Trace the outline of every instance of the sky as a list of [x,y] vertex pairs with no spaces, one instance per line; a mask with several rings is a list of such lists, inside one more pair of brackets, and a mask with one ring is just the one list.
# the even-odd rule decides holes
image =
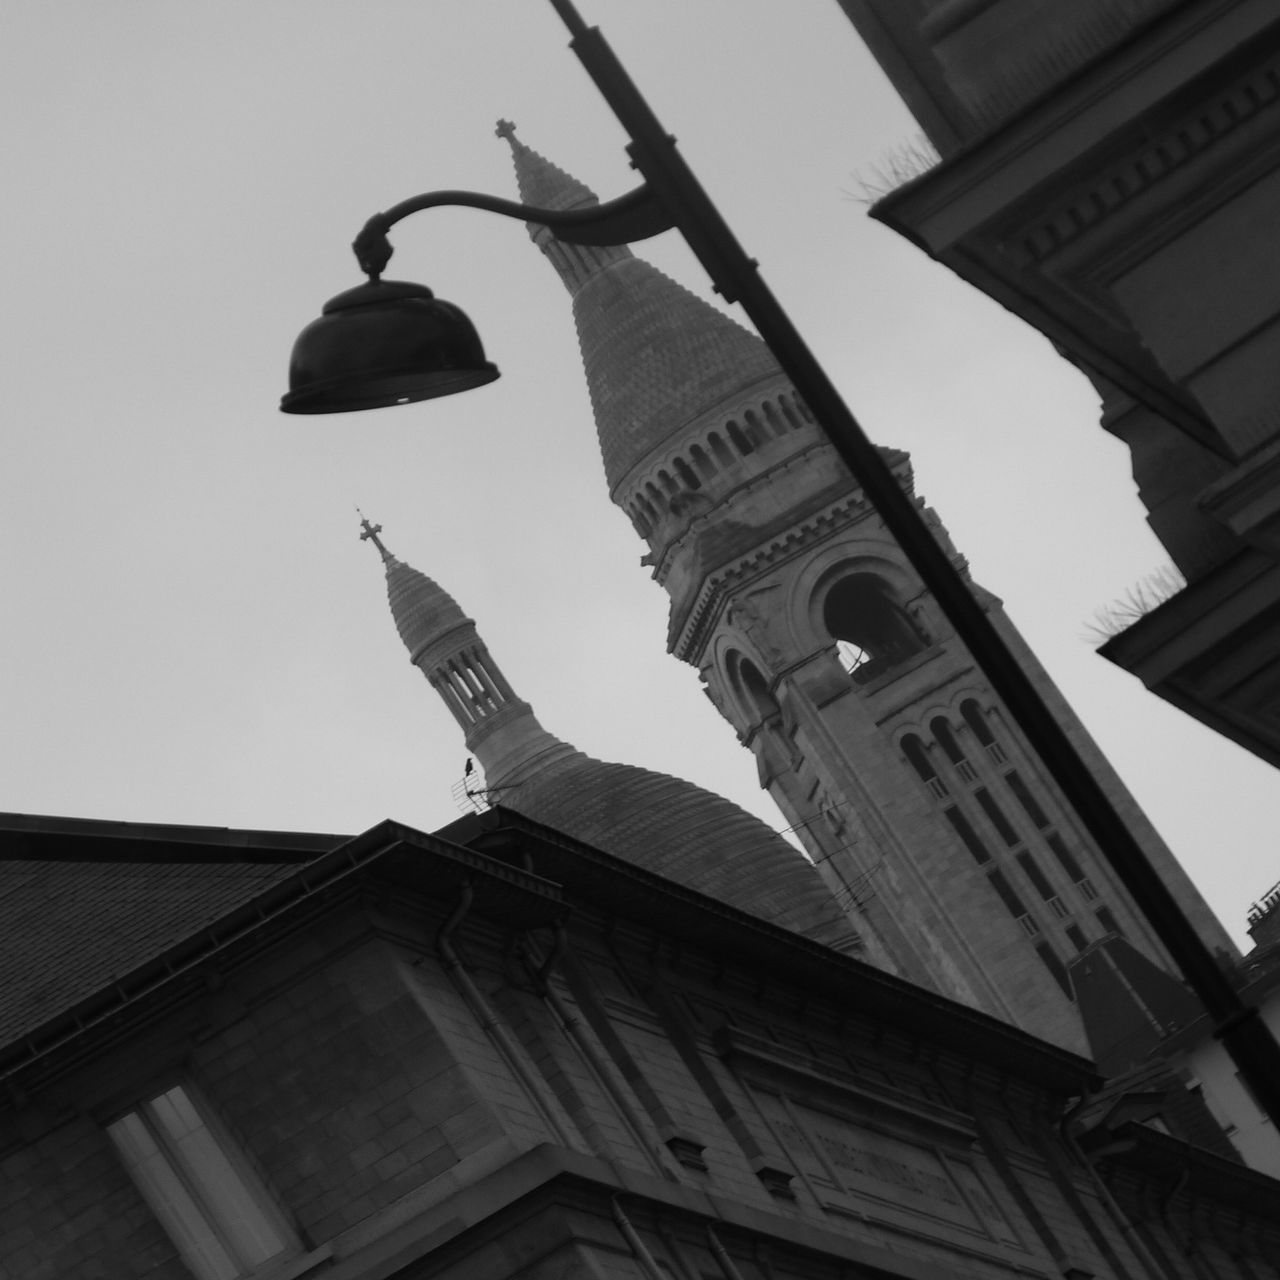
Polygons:
[[[638,563],[645,547],[607,495],[566,293],[520,224],[470,210],[429,211],[396,227],[390,277],[419,280],[469,312],[503,378],[463,397],[354,415],[297,418],[278,413],[292,339],[328,297],[360,282],[348,245],[368,215],[420,191],[456,187],[514,196],[510,151],[493,134],[499,116],[515,120],[521,138],[609,198],[633,187],[622,131],[574,58],[552,8],[535,0],[114,0],[32,0],[9,7],[0,64],[0,118],[8,193],[1,205],[0,322],[6,367],[0,711],[0,810],[128,821],[356,833],[390,817],[430,831],[454,819],[465,754],[459,730],[405,654],[391,622],[377,553],[358,540],[357,504],[378,523],[392,552],[440,581],[473,617],[498,664],[548,728],[593,755],[669,771],[721,792],[781,828],[783,820],[756,783],[754,762],[700,692],[695,671],[665,654],[666,597]],[[1135,496],[1124,449],[1098,428],[1096,395],[1040,336],[867,216],[864,192],[919,133],[833,0],[579,0],[585,19],[599,25],[874,440],[912,451],[918,484],[983,584],[995,592],[1229,929],[1242,941],[1245,911],[1277,881],[1275,771],[1158,700],[1093,652],[1091,615],[1167,562]],[[706,298],[712,295],[701,269],[671,232],[636,250]]]

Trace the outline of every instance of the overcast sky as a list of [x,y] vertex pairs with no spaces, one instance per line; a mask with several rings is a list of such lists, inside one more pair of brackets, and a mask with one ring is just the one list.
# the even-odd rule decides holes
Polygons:
[[[291,340],[326,298],[359,282],[348,244],[368,215],[418,191],[454,186],[514,195],[510,154],[492,130],[507,115],[525,141],[609,197],[632,187],[621,131],[574,58],[551,6],[531,0],[30,0],[8,8],[0,89],[6,184],[0,311],[6,362],[0,809],[98,818],[357,833],[388,816],[430,830],[458,816],[451,790],[466,760],[459,730],[405,655],[389,618],[377,554],[359,542],[355,503],[382,524],[389,548],[448,587],[478,624],[495,658],[547,727],[594,755],[674,772],[724,793],[781,827],[747,754],[699,691],[695,673],[665,654],[666,597],[637,562],[645,548],[607,498],[566,292],[518,224],[471,211],[431,211],[397,227],[391,277],[421,280],[472,314],[504,378],[464,397],[366,414],[299,419],[278,413]],[[1162,703],[1094,654],[1084,632],[1091,613],[1166,561],[1133,494],[1125,451],[1099,430],[1093,392],[1038,336],[870,219],[854,196],[917,131],[832,0],[580,0],[585,18],[600,25],[875,440],[912,451],[919,484],[984,584],[995,591],[1233,933],[1242,937],[1245,909],[1278,879],[1275,772]],[[637,250],[707,297],[702,271],[670,234]]]

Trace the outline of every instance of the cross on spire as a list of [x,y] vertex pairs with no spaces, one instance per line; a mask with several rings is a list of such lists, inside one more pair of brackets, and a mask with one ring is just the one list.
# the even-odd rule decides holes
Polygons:
[[497,123],[495,130],[495,134],[500,138],[507,140],[510,144],[514,146],[516,142],[515,133],[516,125],[508,119],[500,119]]
[[357,511],[361,518],[362,531],[359,536],[361,540],[371,540],[379,552],[384,562],[390,562],[393,558],[378,537],[383,527],[379,524],[372,524],[357,507]]

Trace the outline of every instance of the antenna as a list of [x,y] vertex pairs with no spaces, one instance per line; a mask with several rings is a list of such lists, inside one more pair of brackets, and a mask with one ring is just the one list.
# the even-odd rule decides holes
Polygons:
[[499,793],[518,789],[522,784],[518,783],[500,787],[488,787],[481,767],[474,757],[468,756],[464,767],[463,776],[451,785],[451,795],[460,812],[466,814],[477,814],[485,812],[492,808],[491,798]]

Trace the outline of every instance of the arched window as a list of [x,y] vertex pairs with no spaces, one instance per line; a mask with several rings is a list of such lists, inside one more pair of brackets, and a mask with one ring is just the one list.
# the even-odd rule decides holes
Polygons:
[[995,764],[1003,764],[1007,758],[1005,752],[995,737],[987,717],[983,712],[976,700],[969,698],[960,703],[960,711],[966,722],[973,731],[978,741],[985,749],[988,755]]
[[772,400],[765,400],[762,405],[766,420],[775,436],[781,436],[785,434],[787,428],[780,418]]
[[726,425],[726,430],[731,442],[740,454],[744,456],[754,452],[754,446],[746,437],[736,422],[731,420]]
[[759,669],[750,659],[738,654],[732,654],[729,663],[729,670],[737,689],[760,721],[780,713],[779,704],[770,690],[766,679]]
[[754,410],[747,409],[744,414],[745,427],[748,438],[757,445],[763,445],[767,439],[767,435],[760,423],[759,417]]
[[701,482],[689,465],[683,458],[676,458],[672,464],[681,482],[690,490],[695,490],[701,487]]
[[693,445],[690,450],[690,456],[693,463],[703,478],[710,478],[714,473],[714,468],[703,449],[697,445]]
[[717,461],[723,466],[727,466],[732,463],[733,457],[720,435],[713,431],[708,437],[708,443]]
[[956,738],[950,722],[944,717],[938,715],[930,724],[931,731],[962,779],[968,782],[976,781],[976,773]]
[[965,699],[960,706],[961,713],[980,743],[985,747],[994,741],[994,736],[976,700],[972,699]]
[[917,734],[908,734],[900,741],[901,748],[906,758],[921,779],[929,788],[932,794],[941,799],[949,793],[944,781],[937,775],[937,771],[929,757],[922,739]]
[[836,644],[842,664],[856,682],[862,683],[891,669],[923,648],[921,638],[904,610],[891,598],[883,581],[871,573],[858,573],[841,580],[828,593],[823,605],[824,624]]

